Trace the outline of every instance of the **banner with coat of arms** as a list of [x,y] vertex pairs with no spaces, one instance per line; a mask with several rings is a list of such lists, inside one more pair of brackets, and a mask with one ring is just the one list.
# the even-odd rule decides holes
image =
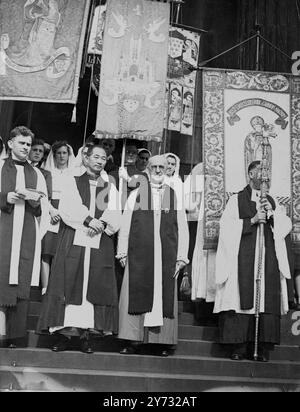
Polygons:
[[0,100],[17,100],[43,102],[76,103],[78,94],[78,88],[84,41],[90,4],[90,0],[0,0]]
[[268,141],[267,156],[270,184],[270,195],[283,207],[291,218],[293,223],[292,240],[296,243],[300,243],[300,91],[300,78],[295,76],[262,72],[256,72],[213,70],[204,69],[203,74],[203,129],[204,163],[206,180],[205,185],[205,244],[207,248],[216,248],[219,234],[219,222],[225,208],[227,201],[232,194],[241,191],[248,183],[248,167],[252,161],[262,160],[262,140],[267,137]]
[[200,34],[184,29],[172,27],[169,33],[169,47],[168,70],[168,84],[166,92],[166,99],[168,103],[165,115],[165,128],[170,130],[179,132],[183,134],[192,136],[194,128],[194,108],[196,80],[201,36]]
[[165,92],[167,72],[168,42],[168,37],[170,13],[170,4],[145,0],[108,0],[107,6],[100,80],[96,133],[99,138],[131,138],[148,141],[161,141],[163,133]]

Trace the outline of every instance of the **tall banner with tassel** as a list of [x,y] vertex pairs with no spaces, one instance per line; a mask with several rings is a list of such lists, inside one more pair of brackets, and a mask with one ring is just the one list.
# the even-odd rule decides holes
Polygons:
[[206,180],[205,185],[205,225],[204,232],[206,248],[215,248],[218,242],[220,221],[227,202],[230,197],[241,190],[249,183],[248,168],[253,161],[263,161],[263,149],[266,145],[266,166],[270,188],[269,193],[282,209],[291,219],[293,223],[292,240],[299,248],[300,242],[300,192],[299,188],[300,174],[300,81],[299,77],[278,73],[235,71],[229,70],[203,69],[203,157]]
[[147,141],[162,141],[164,122],[164,109],[168,54],[168,41],[170,10],[170,4],[147,0],[108,0],[106,15],[99,98],[96,131],[98,138],[132,138]]
[[90,4],[90,0],[0,0],[0,100],[18,100],[40,102],[76,103],[78,95],[78,88],[84,41]]

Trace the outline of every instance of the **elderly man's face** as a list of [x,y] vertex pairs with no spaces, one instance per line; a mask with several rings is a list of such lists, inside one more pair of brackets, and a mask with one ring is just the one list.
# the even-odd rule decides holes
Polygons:
[[150,178],[152,183],[160,184],[163,183],[165,177],[166,169],[166,165],[163,160],[154,160],[156,161],[152,161],[150,165]]

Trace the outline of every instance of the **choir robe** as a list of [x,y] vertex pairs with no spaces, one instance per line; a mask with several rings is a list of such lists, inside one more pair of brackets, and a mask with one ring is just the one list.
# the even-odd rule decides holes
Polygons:
[[[51,271],[48,289],[43,302],[41,314],[37,328],[39,332],[47,330],[51,332],[66,328],[89,329],[117,334],[118,328],[118,299],[115,272],[115,260],[113,235],[119,230],[121,215],[118,203],[118,193],[114,185],[108,183],[108,175],[104,172],[98,180],[91,180],[87,173],[79,177],[71,178],[65,181],[66,185],[62,193],[59,210],[65,225],[62,231]],[[94,218],[100,219],[107,226],[101,237],[99,246],[79,246],[75,239],[77,235],[86,231],[89,223]],[[105,202],[98,201],[101,197]]]
[[30,200],[20,201],[15,205],[7,204],[7,193],[22,189],[35,189],[45,194],[44,204],[48,204],[46,182],[41,172],[29,164],[15,161],[11,157],[0,162],[0,289],[0,335],[10,339],[20,338],[26,336],[26,322],[31,286],[39,286],[40,272],[41,242],[43,236],[40,225],[42,218],[47,212],[43,212],[43,202],[37,202]]
[[194,248],[191,253],[192,255],[192,301],[201,301],[203,300],[208,303],[211,303],[215,301],[216,288],[215,279],[215,270],[216,250],[204,250],[204,186],[205,188],[204,180],[203,167],[202,163],[193,170],[193,174],[188,177],[185,182],[184,185],[186,208],[190,215],[191,220],[190,224],[193,229],[193,219],[197,219],[195,243]]
[[[121,291],[119,307],[120,318],[119,325],[119,339],[152,344],[176,345],[178,340],[178,311],[177,282],[173,278],[175,271],[176,261],[182,260],[188,265],[189,234],[185,211],[181,209],[173,211],[175,218],[172,223],[172,210],[166,211],[162,205],[163,192],[159,189],[151,188],[154,219],[154,227],[149,232],[140,229],[144,226],[147,230],[147,225],[134,219],[134,210],[140,190],[134,191],[129,197],[123,214],[118,247],[118,258],[128,257]],[[150,237],[152,232],[153,238],[147,241],[154,246],[154,251],[146,250],[141,250],[141,254],[138,264],[144,259],[147,267],[149,259],[155,259],[152,263],[154,272],[152,289],[148,286],[149,279],[143,280],[140,290],[145,293],[143,301],[150,300],[150,309],[146,313],[142,302],[134,307],[129,300],[134,299],[135,285],[130,285],[130,279],[132,272],[138,268],[130,254],[135,252],[130,246],[132,235],[134,234],[137,245]],[[164,277],[165,267],[170,266],[168,275],[171,295],[173,298],[171,314],[166,307],[164,285],[165,281]],[[170,246],[162,243],[169,243],[166,238],[171,238],[175,232],[177,240],[177,250],[163,251]],[[166,226],[163,227],[163,222],[166,218]],[[166,260],[165,253],[169,254]],[[173,260],[170,256],[174,256]]]
[[[257,276],[259,245],[258,239],[259,235],[258,225],[251,225],[251,220],[257,212],[257,206],[260,196],[260,192],[253,190],[248,186],[241,192],[231,197],[221,218],[219,243],[216,260],[216,277],[217,289],[214,313],[220,313],[220,342],[227,344],[240,344],[254,341],[254,324],[256,285],[255,280]],[[280,343],[280,315],[288,313],[287,279],[291,278],[288,256],[286,245],[286,239],[292,228],[291,222],[279,205],[275,206],[274,200],[270,196],[268,199],[275,209],[273,216],[269,216],[264,232],[263,269],[261,286],[260,329],[260,342],[276,344]]]

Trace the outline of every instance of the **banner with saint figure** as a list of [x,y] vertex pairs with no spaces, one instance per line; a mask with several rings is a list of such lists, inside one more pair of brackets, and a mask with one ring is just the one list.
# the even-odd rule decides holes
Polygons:
[[212,70],[204,69],[203,74],[203,132],[204,160],[206,181],[205,188],[205,239],[206,247],[213,248],[217,245],[219,233],[219,222],[228,200],[231,195],[240,191],[249,183],[248,176],[248,167],[253,161],[262,160],[263,148],[262,144],[267,142],[266,153],[266,162],[268,166],[270,186],[270,195],[278,202],[279,206],[284,208],[293,221],[293,227],[292,238],[295,243],[300,243],[300,84],[300,78],[295,76],[262,72]]
[[96,133],[99,138],[132,138],[147,141],[161,141],[163,133],[165,108],[164,106],[167,71],[169,21],[170,15],[170,4],[146,0],[108,0],[107,7],[102,59]]
[[84,41],[90,4],[90,0],[0,0],[0,100],[17,100],[43,102],[76,103],[78,94],[78,88]]
[[170,130],[180,132],[181,134],[193,136],[194,127],[194,102],[196,83],[201,34],[184,29],[172,27],[169,32],[168,80],[170,92],[168,96],[168,104],[169,108],[167,114],[168,119],[166,128]]

